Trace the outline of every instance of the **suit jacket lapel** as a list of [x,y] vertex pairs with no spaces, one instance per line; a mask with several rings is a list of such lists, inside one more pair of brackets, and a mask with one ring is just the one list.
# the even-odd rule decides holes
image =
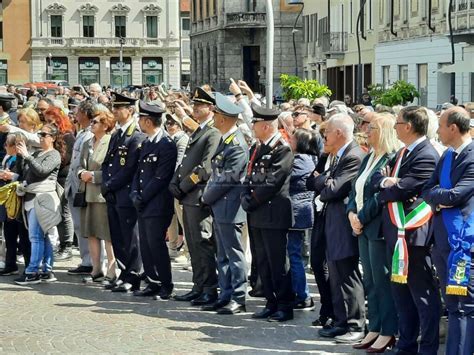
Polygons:
[[336,175],[336,173],[341,166],[343,166],[343,164],[341,164],[342,161],[348,153],[350,151],[355,147],[357,146],[357,143],[354,141],[352,141],[351,144],[348,145],[341,156],[337,162],[337,164],[333,171],[331,175],[332,176]]
[[208,130],[208,126],[206,125],[205,127],[201,129],[196,133],[191,136],[189,141],[189,145],[193,144],[194,143]]
[[408,153],[408,157],[403,158],[400,169],[401,168],[403,167],[407,164],[412,161],[413,158],[417,155],[420,150],[426,146],[429,142],[428,138],[426,138],[426,139],[417,145],[413,150]]
[[225,143],[222,141],[217,148],[214,154],[213,153],[213,158],[219,154],[223,151],[224,151],[225,147]]

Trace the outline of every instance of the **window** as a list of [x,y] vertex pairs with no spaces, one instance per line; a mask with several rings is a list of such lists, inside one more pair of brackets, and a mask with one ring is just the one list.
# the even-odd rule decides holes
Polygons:
[[158,17],[156,16],[147,16],[147,21],[146,19],[147,27],[147,37],[150,38],[157,38],[158,36],[158,27],[157,29],[158,23]]
[[68,81],[68,57],[53,57],[51,59],[46,57],[46,71],[48,74],[48,80],[61,80]]
[[467,10],[468,8],[468,1],[466,0],[458,0],[458,11],[460,11]]
[[100,82],[100,59],[97,57],[80,57],[78,63],[79,61],[79,83],[86,86],[91,85],[89,84]]
[[6,60],[0,60],[0,84],[6,84],[8,81],[8,65]]
[[143,84],[150,84],[157,85],[163,82],[163,59],[160,57],[153,57],[145,58],[145,56],[142,60],[142,80]]
[[399,65],[399,80],[404,80],[402,81],[408,82],[408,65]]
[[132,72],[131,57],[123,57],[123,61],[120,63],[120,58],[116,57],[111,57],[110,62],[110,67],[111,83],[112,87],[117,88],[119,87],[122,88],[126,86],[131,85],[132,77]]
[[182,30],[185,31],[190,31],[190,19],[188,18],[183,18],[181,19],[182,23]]
[[83,37],[94,37],[94,16],[89,15],[85,15],[84,17],[83,15]]
[[390,85],[390,66],[382,66],[382,79],[383,87],[386,88]]
[[255,0],[246,0],[246,11],[249,12],[255,12],[256,10],[257,1]]
[[419,103],[419,105],[426,106],[427,106],[428,88],[428,65],[426,64],[418,64],[418,90],[420,94]]
[[217,0],[213,0],[213,15],[217,15],[217,9],[218,5],[217,4]]
[[50,20],[51,18],[51,37],[55,37],[58,38],[62,37],[62,16],[60,15],[51,15]]
[[126,16],[115,16],[115,37],[126,37]]

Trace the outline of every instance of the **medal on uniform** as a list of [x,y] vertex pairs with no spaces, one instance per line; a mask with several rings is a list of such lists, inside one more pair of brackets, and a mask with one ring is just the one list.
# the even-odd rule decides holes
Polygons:
[[120,165],[123,166],[125,165],[126,161],[124,157],[121,157],[120,160]]

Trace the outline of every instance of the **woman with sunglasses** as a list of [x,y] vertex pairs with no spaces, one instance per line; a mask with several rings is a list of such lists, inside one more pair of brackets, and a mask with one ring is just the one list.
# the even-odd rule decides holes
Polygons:
[[[110,138],[110,133],[115,126],[114,116],[109,112],[100,112],[91,120],[91,131],[94,136],[83,144],[80,159],[80,165],[78,168],[78,176],[81,181],[81,188],[85,193],[86,207],[81,208],[81,232],[83,237],[87,238],[92,265],[92,271],[89,277],[84,278],[85,282],[91,281],[96,282],[100,282],[105,280],[111,283],[115,281],[116,275],[116,262],[112,246],[108,220],[106,201],[101,193],[102,173],[101,167],[108,149]],[[106,276],[102,270],[102,264],[100,260],[101,250],[101,240],[105,240],[105,246],[108,262]]]
[[56,227],[61,220],[59,198],[57,192],[57,178],[64,150],[64,143],[56,126],[47,123],[38,133],[41,150],[30,154],[23,140],[16,143],[18,160],[17,165],[22,184],[18,190],[18,194],[24,193],[23,202],[24,213],[28,223],[29,238],[31,243],[31,256],[29,264],[21,277],[15,280],[15,283],[23,285],[57,281],[53,271],[53,244],[52,237],[57,234]]

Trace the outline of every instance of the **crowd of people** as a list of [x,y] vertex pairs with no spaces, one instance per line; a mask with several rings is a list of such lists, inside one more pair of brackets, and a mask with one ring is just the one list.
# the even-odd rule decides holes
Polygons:
[[[6,247],[5,266],[0,275],[18,275],[15,284],[26,285],[56,281],[53,261],[68,259],[76,237],[82,262],[67,274],[84,276],[85,283],[100,283],[111,292],[133,292],[133,296],[187,302],[203,310],[230,315],[246,311],[247,295],[266,298],[265,306],[252,314],[252,318],[278,322],[292,320],[295,311],[315,308],[306,277],[308,255],[320,297],[319,317],[311,324],[319,328],[319,335],[370,353],[379,353],[393,347],[397,354],[438,354],[440,316],[448,314],[447,354],[474,354],[474,142],[474,104],[443,104],[439,113],[422,106],[373,106],[367,94],[362,104],[353,104],[350,97],[332,103],[326,98],[291,100],[269,109],[244,82],[231,80],[227,96],[205,85],[189,93],[151,86],[131,92],[114,92],[97,84],[78,91],[61,90],[47,98],[31,88],[27,98],[9,91],[0,93],[0,138],[4,143],[0,195],[4,205],[2,220]],[[175,295],[171,263],[180,253],[189,256],[193,287],[186,293]],[[21,275],[17,262],[17,248],[21,251],[26,266]]]

